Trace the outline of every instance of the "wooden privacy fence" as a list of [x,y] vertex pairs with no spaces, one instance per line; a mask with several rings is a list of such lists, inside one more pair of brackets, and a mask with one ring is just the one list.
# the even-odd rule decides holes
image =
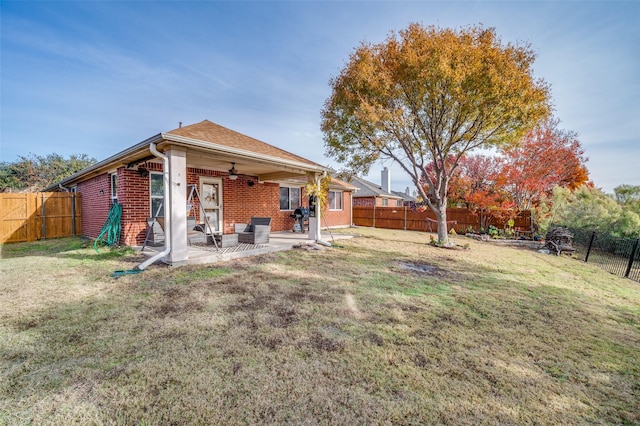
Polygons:
[[19,242],[28,242],[42,239],[81,235],[81,194],[66,192],[56,192],[46,193],[0,193],[0,244]]
[[[430,210],[420,212],[408,207],[369,207],[353,206],[353,225],[378,228],[410,230],[428,232],[437,232],[436,215]],[[448,230],[454,229],[459,233],[463,233],[470,227],[476,231],[480,231],[480,216],[467,209],[447,209]],[[531,230],[531,211],[521,211],[514,220],[514,229]],[[491,224],[502,229],[507,224],[492,218]]]

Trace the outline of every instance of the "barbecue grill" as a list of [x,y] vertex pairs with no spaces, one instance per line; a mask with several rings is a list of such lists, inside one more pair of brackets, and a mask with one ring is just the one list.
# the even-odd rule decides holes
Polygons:
[[290,216],[295,219],[294,225],[292,231],[294,232],[298,232],[305,233],[305,222],[308,221],[309,215],[309,209],[302,207],[300,207],[295,209],[293,214]]

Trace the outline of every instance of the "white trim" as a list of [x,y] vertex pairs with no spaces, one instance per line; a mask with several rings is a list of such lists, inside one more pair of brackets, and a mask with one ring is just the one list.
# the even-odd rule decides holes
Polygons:
[[[279,185],[279,195],[278,202],[280,211],[294,211],[294,210],[302,205],[302,188],[298,186]],[[283,189],[281,188],[285,188],[289,189],[288,200],[288,207],[290,207],[286,209],[282,209],[280,205],[280,189]],[[298,206],[291,206],[291,189],[296,189],[299,191],[298,198]]]
[[[109,173],[109,180],[110,188],[109,187],[111,203],[112,202],[113,203],[118,201],[118,176],[117,172],[118,171]],[[115,189],[114,186],[114,177],[115,179]],[[114,188],[115,190],[115,197],[114,194]]]
[[165,217],[165,213],[167,210],[164,204],[165,195],[164,192],[164,182],[162,182],[162,186],[163,194],[160,196],[152,194],[152,176],[161,176],[164,180],[164,172],[152,171],[149,174],[149,190],[150,212],[150,217],[156,217],[157,208],[154,211],[153,199],[161,199],[163,204],[162,209],[162,215],[157,217]]
[[[198,190],[201,197],[204,197],[203,185],[208,184],[218,184],[218,193],[217,195],[219,198],[213,208],[208,208],[208,210],[216,211],[217,216],[217,226],[211,223],[209,223],[210,228],[208,233],[224,233],[223,220],[224,215],[223,202],[223,180],[221,177],[199,176],[199,186]],[[207,212],[207,207],[203,204],[204,200],[198,200],[201,204],[200,214],[203,211]],[[200,222],[204,224],[204,218],[200,218]]]
[[[329,205],[330,203],[330,195],[332,192],[338,194],[339,194],[340,204],[340,208],[332,208],[330,204],[329,207],[329,211],[343,211],[344,209],[344,191],[342,190],[331,190],[331,189],[327,192],[329,192],[328,197],[329,195]],[[334,199],[335,201],[335,197],[334,195]]]

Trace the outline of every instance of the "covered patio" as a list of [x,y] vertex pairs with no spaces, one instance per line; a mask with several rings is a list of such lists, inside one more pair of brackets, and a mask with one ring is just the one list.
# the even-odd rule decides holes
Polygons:
[[[232,237],[237,226],[247,224],[257,218],[268,218],[272,231],[281,231],[289,227],[291,211],[282,208],[279,202],[281,188],[305,186],[303,182],[315,182],[319,187],[319,181],[330,169],[257,140],[206,121],[183,127],[159,135],[149,142],[148,151],[153,158],[145,155],[144,149],[139,155],[143,157],[129,164],[154,172],[164,187],[157,192],[161,197],[164,224],[163,231],[167,245],[140,265],[140,270],[158,260],[174,265],[212,262],[255,254],[289,249],[296,243],[275,236],[268,244],[235,244],[231,247],[218,248],[191,244],[187,236],[192,229],[191,221],[205,229],[207,235],[222,238]],[[309,233],[297,236],[296,240],[303,239],[314,241],[321,240],[320,230],[321,214],[319,208],[314,217],[309,219]],[[293,208],[299,207],[304,201],[300,193]]]
[[[316,244],[314,240],[310,240],[308,234],[304,233],[296,233],[289,231],[271,232],[268,244],[240,244],[232,247],[224,248],[218,248],[212,244],[208,245],[202,243],[189,245],[187,265],[212,263],[282,251],[291,250],[296,246]],[[323,241],[329,242],[331,244],[335,241],[353,238],[351,235],[337,234],[331,234],[326,230],[322,232]],[[164,250],[165,246],[151,247],[147,246],[142,253],[149,257],[153,257]],[[134,247],[134,249],[140,250],[143,247]]]

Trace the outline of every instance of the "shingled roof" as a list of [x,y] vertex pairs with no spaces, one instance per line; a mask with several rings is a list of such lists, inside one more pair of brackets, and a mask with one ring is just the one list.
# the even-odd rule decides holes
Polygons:
[[354,198],[375,197],[380,197],[392,199],[403,199],[403,197],[382,190],[381,186],[366,180],[353,176],[350,181],[351,184],[360,189],[354,194]]
[[209,142],[214,144],[251,152],[263,155],[316,166],[321,166],[316,163],[256,139],[227,128],[207,120],[197,123],[177,128],[165,133],[204,142]]
[[286,178],[306,172],[329,172],[329,168],[269,144],[206,120],[198,123],[181,127],[167,132],[157,134],[122,151],[106,159],[92,165],[63,180],[48,187],[45,191],[52,191],[65,186],[76,184],[97,174],[106,172],[123,165],[129,167],[152,158],[150,151],[150,144],[174,144],[183,146],[190,149],[221,154],[231,158],[247,158],[248,164],[252,161],[264,169],[273,168],[262,172],[261,177],[280,178]]

